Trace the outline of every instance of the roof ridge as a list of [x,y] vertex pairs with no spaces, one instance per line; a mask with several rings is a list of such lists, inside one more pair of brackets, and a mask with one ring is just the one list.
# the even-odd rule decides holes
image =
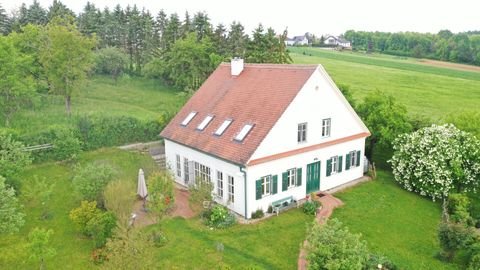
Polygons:
[[[246,63],[245,62],[244,67],[253,67],[262,68],[283,69],[287,68],[292,69],[301,69],[299,68],[305,69],[310,68],[314,69],[317,68],[317,67],[322,64],[283,64],[263,63]],[[231,63],[227,62],[223,62],[219,65],[226,66],[231,66]]]

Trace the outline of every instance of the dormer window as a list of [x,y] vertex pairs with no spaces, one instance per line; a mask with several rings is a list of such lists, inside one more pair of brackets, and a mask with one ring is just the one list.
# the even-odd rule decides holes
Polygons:
[[253,125],[251,124],[247,124],[245,125],[244,125],[240,132],[235,136],[234,140],[235,140],[239,142],[243,141],[246,136],[250,131],[253,127]]
[[232,119],[229,119],[225,120],[215,132],[214,134],[218,136],[221,136],[228,127],[231,124],[233,120]]
[[197,130],[201,130],[200,131],[204,130],[209,123],[210,123],[213,118],[213,115],[210,115],[206,116],[204,120],[198,125]]
[[186,118],[185,118],[181,124],[183,126],[187,126],[190,121],[194,118],[197,113],[198,112],[193,111],[191,112],[190,112]]

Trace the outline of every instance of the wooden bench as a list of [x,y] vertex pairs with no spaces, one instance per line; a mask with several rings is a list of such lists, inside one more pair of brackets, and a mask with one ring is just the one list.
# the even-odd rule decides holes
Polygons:
[[294,196],[290,196],[285,198],[272,202],[272,213],[276,213],[277,217],[278,216],[279,212],[284,209],[286,208],[293,203],[297,203],[297,201],[292,197]]

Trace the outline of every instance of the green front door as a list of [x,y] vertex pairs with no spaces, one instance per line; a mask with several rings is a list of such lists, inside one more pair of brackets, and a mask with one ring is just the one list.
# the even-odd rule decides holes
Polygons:
[[319,161],[307,165],[307,172],[306,193],[308,194],[317,191],[320,189],[320,161]]

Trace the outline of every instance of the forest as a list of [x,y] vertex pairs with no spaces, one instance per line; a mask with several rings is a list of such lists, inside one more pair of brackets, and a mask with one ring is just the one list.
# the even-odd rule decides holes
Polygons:
[[398,32],[394,33],[386,32],[370,32],[349,30],[345,32],[344,37],[352,42],[352,49],[370,52],[377,52],[394,55],[421,58],[426,58],[438,60],[478,65],[480,65],[480,31],[473,31],[457,33],[453,33],[448,30],[442,30],[435,34],[428,33],[406,32]]

